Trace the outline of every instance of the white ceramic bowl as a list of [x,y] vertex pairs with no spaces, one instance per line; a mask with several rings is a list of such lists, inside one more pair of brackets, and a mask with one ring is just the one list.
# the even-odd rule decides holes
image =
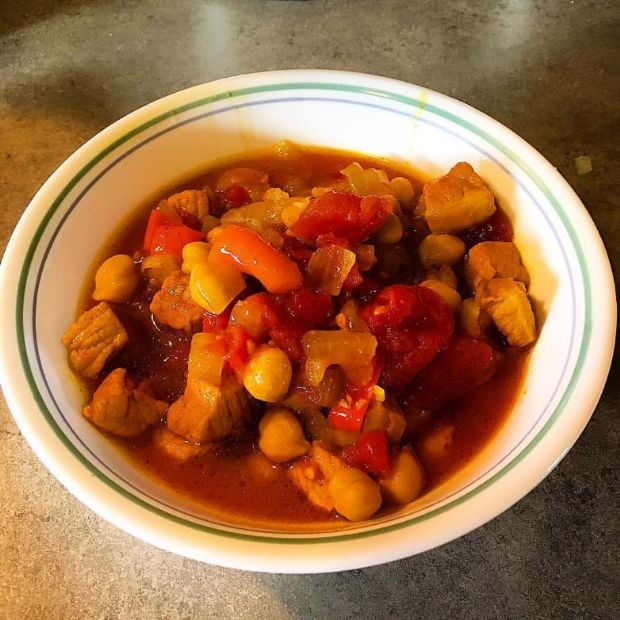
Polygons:
[[[423,88],[379,77],[327,71],[288,71],[241,76],[197,86],[152,103],[113,124],[85,144],[56,171],[35,196],[15,230],[3,259],[0,284],[1,379],[5,397],[22,433],[51,472],[87,506],[122,529],[157,546],[199,560],[237,568],[278,572],[324,572],[362,567],[408,556],[450,541],[495,517],[522,497],[550,472],[579,436],[598,401],[610,364],[616,324],[614,285],[605,249],[583,205],[557,171],[534,149],[499,123],[462,103]],[[190,504],[131,467],[108,441],[81,416],[82,395],[71,376],[59,338],[72,319],[87,268],[116,225],[131,208],[164,187],[204,169],[217,159],[272,144],[284,138],[303,144],[342,148],[409,164],[430,176],[446,172],[457,161],[468,160],[485,179],[514,223],[516,240],[531,275],[531,295],[536,301],[542,328],[517,405],[496,439],[459,474],[398,514],[339,532],[295,535],[228,526],[206,518]]]

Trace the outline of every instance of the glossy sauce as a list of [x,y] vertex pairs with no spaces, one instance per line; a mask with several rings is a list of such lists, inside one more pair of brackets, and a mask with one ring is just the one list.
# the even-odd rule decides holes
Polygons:
[[[252,428],[245,439],[223,443],[191,461],[181,464],[167,456],[151,443],[151,430],[136,438],[110,437],[134,463],[171,488],[202,506],[206,514],[215,513],[229,515],[229,520],[267,526],[293,527],[297,524],[339,523],[342,519],[314,508],[286,476],[286,466],[273,466],[255,446],[256,430]],[[428,474],[428,489],[447,479],[479,453],[498,431],[508,416],[522,384],[528,357],[528,351],[505,349],[497,370],[490,382],[467,393],[461,400],[436,411],[414,436],[413,444]],[[171,402],[180,396],[184,388],[190,337],[178,331],[158,326],[151,319],[148,306],[155,291],[144,286],[130,302],[114,307],[130,335],[130,343],[104,368],[103,375],[120,365],[136,376],[151,377],[158,396]],[[341,169],[352,161],[358,161],[365,167],[383,168],[391,176],[407,176],[418,193],[423,184],[409,170],[395,169],[383,160],[370,159],[351,153],[307,149],[300,157],[285,161],[272,154],[262,154],[222,164],[206,173],[172,187],[161,193],[162,198],[182,189],[213,187],[221,174],[230,167],[256,167],[269,173],[272,185],[281,187],[293,195],[301,190],[332,183]],[[121,251],[130,255],[139,252],[148,214],[158,204],[156,200],[144,205],[126,220],[103,251],[101,259]],[[425,455],[422,447],[426,438],[446,426],[454,426],[450,448],[441,457]],[[92,288],[90,284],[84,291],[82,308],[93,304],[89,299]],[[499,212],[502,227],[508,220]]]

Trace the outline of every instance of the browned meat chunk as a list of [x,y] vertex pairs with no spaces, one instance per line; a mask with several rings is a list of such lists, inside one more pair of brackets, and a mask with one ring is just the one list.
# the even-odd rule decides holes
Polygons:
[[205,453],[209,449],[205,446],[201,446],[190,442],[174,433],[166,428],[159,426],[153,432],[153,443],[163,452],[177,461],[182,462],[186,462]]
[[327,450],[318,442],[314,440],[309,454],[296,462],[289,468],[288,475],[295,484],[308,498],[310,502],[316,506],[329,512],[334,509],[334,501],[328,490],[329,481],[334,474],[346,467],[341,459]]
[[168,407],[168,403],[156,399],[148,381],[142,381],[135,389],[127,378],[125,369],[117,368],[104,379],[93,395],[91,403],[83,408],[83,415],[97,426],[116,435],[127,436],[135,436],[140,434],[153,424],[162,418]]
[[488,312],[496,325],[511,345],[522,347],[528,345],[536,339],[536,331],[535,318],[523,283],[508,279],[492,279],[480,288],[476,295],[476,301],[482,309]]
[[155,294],[150,305],[150,310],[158,322],[169,326],[175,329],[181,329],[189,333],[195,330],[201,322],[202,310],[191,298],[189,290],[189,276],[184,274],[180,271],[175,271],[164,280],[161,290]]
[[209,199],[205,190],[194,190],[190,189],[174,194],[166,199],[168,206],[173,208],[185,220],[189,219],[201,225],[205,217],[209,212]]
[[512,242],[504,242],[489,241],[476,244],[469,250],[465,266],[465,274],[468,282],[475,292],[482,281],[497,278],[510,278],[522,282],[527,286],[529,282],[528,272],[522,263],[519,251]]
[[481,178],[468,163],[461,162],[457,164],[444,176],[426,183],[424,187],[419,212],[425,219],[432,233],[458,233],[474,227],[486,221],[496,210],[493,194]]
[[92,379],[96,377],[110,357],[117,353],[128,341],[127,333],[108,303],[101,302],[81,315],[75,323],[62,336],[61,341],[68,351],[69,355],[69,364],[76,373],[87,379]]
[[240,430],[249,416],[251,409],[248,396],[244,388],[231,376],[223,376],[220,386],[215,386],[204,380],[194,378],[190,376],[183,396],[170,407],[167,418],[169,430],[195,443],[205,443],[217,441],[226,438]]

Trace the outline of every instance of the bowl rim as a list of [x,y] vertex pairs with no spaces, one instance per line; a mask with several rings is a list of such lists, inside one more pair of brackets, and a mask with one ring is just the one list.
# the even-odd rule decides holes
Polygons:
[[[465,521],[451,533],[425,548],[451,540],[484,523],[506,509],[537,485],[561,459],[576,440],[590,417],[603,388],[613,353],[616,313],[613,276],[602,242],[584,206],[558,172],[532,147],[498,122],[465,104],[425,88],[377,76],[335,71],[296,70],[251,74],[214,81],[180,91],[149,104],[115,122],[85,143],[54,172],[37,193],[24,213],[7,246],[0,270],[0,294],[9,299],[16,297],[17,304],[0,309],[0,329],[4,342],[17,340],[17,348],[24,368],[16,370],[12,355],[16,347],[3,346],[0,355],[0,378],[8,405],[20,429],[39,457],[61,482],[85,504],[120,527],[156,545],[200,559],[192,550],[179,551],[181,540],[172,532],[165,532],[170,537],[159,541],[150,531],[147,535],[122,515],[122,507],[110,510],[95,497],[96,490],[56,461],[53,447],[42,443],[38,428],[19,414],[28,399],[17,387],[16,377],[23,369],[38,408],[46,409],[43,399],[36,397],[36,383],[33,376],[28,377],[26,354],[20,334],[24,288],[38,239],[52,215],[72,188],[103,157],[146,129],[195,107],[259,93],[298,90],[326,90],[371,95],[428,109],[473,131],[510,156],[530,177],[536,180],[557,210],[569,231],[588,285],[596,284],[598,319],[606,318],[600,331],[594,332],[599,348],[589,393],[570,431],[555,451],[551,452],[531,477],[484,514]],[[360,531],[336,533],[332,535],[271,536],[238,533],[181,519],[146,503],[141,507],[186,527],[197,528],[210,534],[253,543],[275,543],[280,545],[321,544],[372,537],[404,529],[444,513],[483,492],[527,457],[540,443],[559,415],[559,405],[545,425],[511,461],[490,478],[461,497],[428,513],[394,524]],[[583,380],[582,370],[591,344],[593,317],[586,317],[584,339],[579,360],[562,402],[574,391],[576,379]],[[556,189],[581,216],[579,235],[554,195],[540,179],[540,174],[557,185]],[[101,481],[105,476],[79,453],[59,428],[52,428],[62,443]],[[348,569],[408,556],[409,550],[393,549],[391,553],[377,561],[348,562]],[[238,557],[207,559],[225,565],[248,568],[247,562],[239,563]],[[107,478],[103,483],[114,486],[127,499],[135,503],[142,501]],[[35,210],[44,210],[46,216],[34,227],[31,215]],[[580,243],[586,238],[597,251],[586,256]],[[597,279],[588,277],[587,262],[600,270]],[[419,93],[427,92],[436,103],[420,100]],[[195,98],[208,86],[215,94]],[[57,194],[49,207],[48,194]],[[9,274],[20,273],[18,281]],[[470,119],[461,118],[454,109]],[[13,333],[8,325],[18,327]],[[274,568],[267,562],[268,571]]]

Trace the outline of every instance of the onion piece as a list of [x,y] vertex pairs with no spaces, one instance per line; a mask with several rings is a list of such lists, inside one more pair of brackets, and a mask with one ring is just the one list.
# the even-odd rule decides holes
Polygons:
[[313,254],[309,261],[307,273],[308,282],[311,287],[325,292],[331,295],[338,295],[352,268],[356,260],[356,256],[354,252],[340,246],[334,245],[330,245],[324,247],[318,248]]

